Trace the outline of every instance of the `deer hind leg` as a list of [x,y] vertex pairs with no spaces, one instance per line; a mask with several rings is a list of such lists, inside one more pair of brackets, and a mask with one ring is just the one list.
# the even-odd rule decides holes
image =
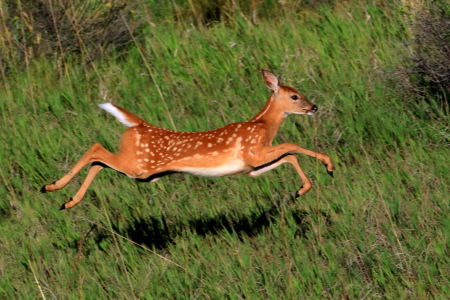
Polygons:
[[82,201],[83,198],[87,190],[91,183],[94,178],[103,167],[102,165],[92,165],[86,177],[77,193],[67,202],[61,205],[60,209],[58,210],[68,209],[73,207]]
[[62,188],[83,168],[87,165],[96,162],[101,163],[92,166],[86,178],[77,194],[68,202],[62,205],[60,209],[70,208],[79,203],[82,199],[86,191],[96,174],[103,168],[102,164],[121,172],[131,177],[136,177],[136,172],[133,168],[133,164],[126,160],[124,160],[124,156],[113,154],[107,150],[100,144],[96,143],[91,147],[75,165],[73,168],[60,179],[51,184],[45,185],[42,187],[41,192],[51,192]]
[[[41,189],[41,193],[52,192],[58,190],[66,186],[68,182],[74,178],[76,174],[78,174],[82,168],[98,159],[100,159],[106,155],[108,156],[112,156],[114,155],[101,146],[98,142],[89,149],[75,165],[71,170],[58,180],[50,184],[44,185]],[[106,151],[108,153],[103,153]]]
[[87,165],[92,162],[91,160],[100,147],[104,149],[98,142],[89,149],[75,165],[71,170],[58,180],[50,184],[44,185],[40,190],[42,193],[51,192],[58,190],[66,186],[69,181],[73,179],[75,175],[79,173],[79,171]]
[[288,154],[277,161],[271,164],[269,164],[259,168],[257,168],[249,173],[250,176],[255,177],[274,169],[280,165],[284,163],[290,163],[295,168],[301,179],[303,184],[301,188],[297,191],[295,197],[303,196],[305,194],[311,189],[312,185],[310,181],[304,172],[301,168],[296,157],[292,154]]

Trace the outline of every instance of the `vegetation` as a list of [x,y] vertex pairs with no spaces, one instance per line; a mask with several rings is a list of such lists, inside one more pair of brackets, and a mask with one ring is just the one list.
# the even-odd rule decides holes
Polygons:
[[[45,50],[28,41],[39,30],[23,26],[26,10],[14,16],[12,7],[27,1],[5,1],[0,4],[1,79],[0,100],[0,227],[0,297],[9,299],[54,298],[86,299],[119,298],[232,298],[308,299],[313,298],[445,298],[449,293],[449,162],[448,103],[428,89],[408,95],[396,89],[398,82],[393,79],[398,69],[412,67],[406,58],[411,32],[409,8],[390,1],[308,1],[308,5],[293,6],[291,1],[270,1],[264,4],[225,2],[215,15],[199,11],[192,2],[135,1],[129,13],[117,14],[117,32],[128,32],[120,42],[92,43],[89,51],[46,40]],[[109,100],[133,112],[155,125],[183,131],[207,130],[251,118],[262,108],[269,94],[259,74],[260,67],[273,70],[284,84],[294,86],[320,108],[314,117],[292,115],[285,122],[275,143],[291,142],[329,154],[336,164],[335,179],[330,178],[316,160],[299,155],[300,163],[313,183],[312,192],[294,201],[291,195],[302,185],[292,167],[285,165],[260,177],[203,178],[186,175],[170,175],[155,183],[140,183],[111,170],[103,170],[95,179],[81,204],[69,211],[57,211],[60,205],[74,195],[86,173],[85,169],[65,189],[49,194],[39,194],[40,187],[61,177],[93,143],[99,142],[111,151],[117,150],[118,139],[125,128],[111,116],[98,109],[97,104]],[[105,16],[112,5],[105,1],[83,1],[93,6],[79,11],[91,16],[94,8]],[[90,44],[81,34],[76,39],[79,46]],[[79,20],[80,32],[93,28]],[[39,1],[54,6],[64,1]]]
[[420,96],[427,92],[448,105],[450,94],[450,21],[450,5],[445,2],[433,1],[427,5],[424,5],[425,9],[416,12],[411,25],[414,37],[409,43],[409,47],[411,54],[405,58],[411,62],[399,70],[402,86],[407,90],[409,94]]

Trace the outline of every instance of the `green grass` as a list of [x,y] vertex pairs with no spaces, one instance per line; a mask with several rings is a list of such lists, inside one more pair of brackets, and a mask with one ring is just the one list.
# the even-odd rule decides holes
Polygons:
[[[409,33],[401,9],[391,4],[376,6],[369,1],[325,6],[278,18],[260,19],[257,26],[237,15],[225,22],[206,27],[168,20],[145,28],[146,34],[138,41],[143,57],[136,46],[118,59],[108,56],[85,65],[75,56],[68,56],[64,68],[59,56],[33,59],[25,69],[11,69],[1,82],[0,97],[0,182],[0,297],[5,298],[113,298],[232,298],[308,299],[313,298],[386,298],[390,299],[445,298],[449,293],[449,165],[448,106],[440,106],[433,98],[413,99],[397,91],[390,75],[401,63]],[[115,152],[124,126],[98,108],[97,103],[103,102],[100,91],[104,87],[113,102],[135,113],[154,125],[185,131],[209,130],[233,122],[249,120],[262,108],[269,94],[259,74],[259,67],[273,70],[284,84],[294,86],[320,108],[314,119],[307,116],[292,116],[286,120],[275,143],[291,142],[329,154],[336,165],[335,179],[329,178],[322,166],[311,158],[299,156],[300,163],[313,183],[313,189],[305,196],[293,202],[289,196],[302,185],[293,167],[283,166],[260,177],[203,178],[186,175],[172,175],[154,183],[139,183],[111,170],[103,170],[94,181],[81,204],[68,211],[58,211],[59,206],[75,194],[86,173],[85,169],[65,188],[54,193],[39,194],[40,187],[57,179],[67,172],[93,143],[98,142]]]

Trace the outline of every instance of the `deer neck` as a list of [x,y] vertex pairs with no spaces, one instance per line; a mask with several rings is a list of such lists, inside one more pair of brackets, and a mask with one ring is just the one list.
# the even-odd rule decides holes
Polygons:
[[273,94],[268,100],[266,104],[260,112],[253,118],[248,122],[256,122],[264,124],[269,135],[273,139],[276,135],[282,123],[287,116],[284,112],[279,106],[278,102],[274,99]]

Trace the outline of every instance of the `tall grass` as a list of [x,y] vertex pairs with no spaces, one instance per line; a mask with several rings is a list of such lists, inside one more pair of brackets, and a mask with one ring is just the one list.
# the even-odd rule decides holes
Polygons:
[[[396,92],[388,74],[400,63],[407,32],[401,9],[394,5],[354,1],[284,13],[280,18],[259,18],[254,23],[245,11],[210,25],[182,22],[168,5],[165,20],[154,15],[161,8],[148,4],[141,35],[136,36],[126,54],[117,59],[112,53],[85,65],[79,55],[68,55],[63,65],[58,55],[29,60],[26,68],[8,69],[2,79],[0,94],[1,151],[0,158],[0,296],[6,298],[165,298],[395,298],[443,298],[449,294],[448,272],[449,190],[448,111],[443,110],[431,99],[406,99]],[[87,170],[83,170],[63,191],[42,195],[38,193],[39,187],[61,177],[94,142],[101,142],[108,150],[115,151],[123,126],[96,106],[105,97],[142,117],[154,125],[185,131],[209,130],[228,123],[248,120],[261,109],[269,95],[259,75],[259,68],[273,69],[283,83],[296,87],[320,108],[315,117],[293,116],[285,122],[275,143],[292,142],[329,154],[337,166],[334,181],[311,158],[299,157],[302,166],[313,183],[313,191],[293,202],[290,195],[302,185],[292,168],[284,166],[261,177],[202,178],[186,175],[172,175],[154,183],[138,183],[111,170],[103,170],[94,181],[81,204],[71,210],[59,212],[57,208],[77,191]]]

